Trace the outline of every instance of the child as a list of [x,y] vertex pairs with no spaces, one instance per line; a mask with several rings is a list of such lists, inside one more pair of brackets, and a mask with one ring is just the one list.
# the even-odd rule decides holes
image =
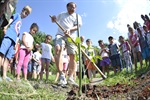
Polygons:
[[[3,77],[4,81],[6,79],[7,67],[9,63],[9,61],[15,53],[15,52],[14,48],[17,41],[17,37],[19,37],[19,33],[22,22],[22,19],[27,17],[31,12],[32,8],[31,10],[31,7],[27,6],[25,6],[22,11],[21,14],[19,14],[17,13],[12,16],[10,20],[8,25],[4,27],[3,31],[5,32],[3,33],[6,33],[3,39],[0,49],[0,68],[2,65],[2,61],[4,57],[3,70]],[[9,29],[8,27],[9,25]]]
[[146,34],[142,34],[142,30],[141,32],[140,28],[137,28],[137,31],[139,35],[139,41],[142,53],[142,58],[145,59],[146,67],[149,59],[150,62],[149,57],[150,57],[149,54],[149,50],[146,38]]
[[108,48],[105,47],[105,45],[102,40],[99,40],[98,42],[100,47],[101,47],[100,55],[102,58],[102,60],[100,62],[100,66],[102,66],[102,71],[105,75],[105,72],[107,72],[107,76],[109,76],[109,69],[110,61],[109,56],[109,52]]
[[[148,47],[148,52],[150,52],[150,31],[148,31],[148,29],[146,25],[144,25],[143,28],[145,32],[146,40]],[[149,59],[148,57],[149,63],[149,67],[150,65],[150,53],[148,53]]]
[[122,52],[123,58],[125,62],[126,68],[127,73],[128,71],[128,67],[130,67],[130,72],[132,72],[132,62],[130,52],[131,52],[131,48],[129,43],[127,42],[129,41],[125,41],[123,36],[119,36],[119,41],[121,44],[120,45]]
[[90,59],[91,60],[86,60],[86,66],[88,70],[88,75],[91,82],[92,78],[92,74],[94,78],[96,77],[95,68],[92,62],[92,58],[95,56],[95,52],[93,46],[92,48],[92,43],[90,39],[87,39],[86,42],[87,46],[86,51],[87,54]]
[[69,56],[67,55],[67,51],[66,47],[65,47],[62,53],[63,59],[63,71],[66,77],[67,73],[68,66],[69,60]]
[[20,74],[21,68],[23,65],[24,79],[25,80],[27,80],[27,73],[28,63],[30,60],[31,52],[33,48],[33,44],[34,40],[32,36],[34,34],[38,31],[39,28],[37,24],[35,23],[33,23],[30,28],[29,34],[28,32],[24,32],[22,38],[22,44],[20,48],[19,55],[19,60],[17,66],[17,80],[20,80]]
[[137,55],[138,53],[138,57],[140,61],[140,65],[142,69],[142,61],[141,52],[141,48],[139,44],[139,38],[138,37],[134,32],[132,27],[129,27],[128,30],[130,33],[131,34],[129,38],[130,42],[129,40],[133,54],[135,67],[135,71],[137,71]]
[[30,53],[29,61],[28,61],[27,74],[27,79],[32,79],[33,66],[32,60],[33,52],[32,50]]
[[[45,68],[46,71],[46,81],[48,81],[49,71],[49,67],[51,60],[54,62],[54,58],[52,52],[52,46],[49,44],[52,38],[52,36],[48,35],[47,35],[45,40],[42,44],[41,42],[42,53],[41,62],[42,62],[42,66],[40,74],[40,80],[42,83],[43,76],[43,72]],[[46,68],[45,66],[46,64]]]
[[108,46],[110,54],[111,65],[113,66],[114,74],[116,74],[117,70],[120,71],[121,71],[121,66],[122,64],[120,56],[119,47],[117,44],[117,43],[114,42],[114,38],[111,36],[109,36],[108,39],[110,44]]
[[[63,59],[62,57],[63,63],[63,72],[65,75],[66,76],[67,74],[68,65],[69,61],[69,56],[67,55],[67,51],[65,47],[62,53]],[[59,72],[57,72],[55,80],[56,83],[57,81],[59,76]],[[66,80],[66,79],[65,77],[65,82]]]
[[41,71],[41,57],[40,48],[38,48],[37,47],[36,52],[35,51],[32,58],[33,60],[33,75],[34,79],[38,79],[40,71]]

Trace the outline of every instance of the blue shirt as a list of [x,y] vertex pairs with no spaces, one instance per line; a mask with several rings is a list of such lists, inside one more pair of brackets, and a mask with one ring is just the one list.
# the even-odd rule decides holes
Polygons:
[[139,36],[139,42],[142,49],[148,46],[147,43],[145,35],[141,35],[143,36]]
[[109,45],[108,46],[108,47],[110,51],[111,56],[118,54],[119,54],[118,48],[116,43],[114,43]]
[[13,16],[13,21],[10,25],[6,32],[5,37],[9,37],[11,39],[16,43],[16,40],[18,36],[19,38],[20,27],[21,29],[22,21],[21,23],[22,20],[19,13],[15,13],[17,14],[13,14],[12,18]]

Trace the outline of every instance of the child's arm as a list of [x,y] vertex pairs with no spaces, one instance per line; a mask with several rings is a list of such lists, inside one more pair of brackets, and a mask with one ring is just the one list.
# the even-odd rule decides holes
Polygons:
[[32,51],[33,47],[33,45],[27,49],[30,51]]
[[13,16],[12,16],[9,21],[9,22],[3,29],[3,33],[6,34],[6,31],[9,26],[13,21]]
[[136,34],[136,39],[137,37],[136,42],[132,45],[135,46],[139,41],[139,39]]
[[[55,62],[54,56],[53,56],[52,52],[51,53],[50,51],[50,56],[53,62]],[[52,50],[52,49],[51,47],[51,52]]]
[[104,51],[109,54],[110,53],[108,48],[105,48]]
[[100,55],[100,57],[103,51],[103,49],[101,49],[100,53],[99,53]]
[[26,34],[23,34],[22,38],[22,42],[25,47],[28,48],[29,48],[28,44],[25,42]]
[[33,47],[33,44],[32,47],[29,47],[26,41],[25,40],[26,36],[25,32],[22,37],[22,42],[25,47],[26,47],[27,51],[31,51]]
[[128,44],[129,51],[131,51],[131,47],[128,41],[127,42],[127,46]]

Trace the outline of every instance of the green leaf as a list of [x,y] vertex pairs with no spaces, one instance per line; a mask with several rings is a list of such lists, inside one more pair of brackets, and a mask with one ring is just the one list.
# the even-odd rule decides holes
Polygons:
[[75,43],[78,43],[76,44],[81,43],[81,41],[79,37],[77,37],[75,41]]
[[100,49],[96,47],[94,47],[94,50],[97,52],[99,52]]
[[81,46],[81,47],[84,51],[86,48],[86,47],[82,45]]
[[67,37],[68,42],[72,43],[72,39],[68,37],[68,39]]
[[95,55],[96,58],[102,60],[102,57],[97,55],[96,57]]
[[92,62],[96,63],[96,58],[94,57],[92,57]]

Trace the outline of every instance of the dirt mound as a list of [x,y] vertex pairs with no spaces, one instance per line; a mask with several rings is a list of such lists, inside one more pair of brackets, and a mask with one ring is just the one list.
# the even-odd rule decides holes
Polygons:
[[135,83],[136,84],[132,85],[117,83],[116,85],[112,86],[98,86],[94,85],[86,84],[82,86],[82,96],[78,97],[77,94],[78,96],[78,88],[73,88],[69,93],[68,91],[68,96],[67,100],[82,99],[89,99],[87,100],[91,99],[94,100],[107,98],[110,99],[114,99],[118,100],[122,99],[129,100],[148,100],[148,99],[150,100],[150,71],[147,72],[147,73],[139,75],[136,79],[133,79],[133,83]]

